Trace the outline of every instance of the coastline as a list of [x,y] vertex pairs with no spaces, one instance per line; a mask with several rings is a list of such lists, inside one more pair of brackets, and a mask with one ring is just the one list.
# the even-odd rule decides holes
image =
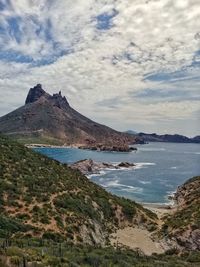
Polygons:
[[[176,209],[176,204],[174,200],[174,195],[176,192],[175,190],[168,195],[166,195],[166,199],[171,200],[165,203],[153,203],[137,202],[140,204],[145,208],[150,210],[157,214],[161,214],[170,213],[175,209]],[[128,167],[129,168],[124,168],[122,167],[118,169],[116,168],[106,168],[106,167],[99,170],[99,172],[97,172],[85,174],[88,179],[90,179],[94,176],[100,176],[105,173],[103,172],[106,171],[110,171],[114,170],[119,171],[125,170],[136,169],[141,168],[141,163],[134,163],[134,166]],[[80,144],[68,145],[56,145],[38,144],[26,144],[25,146],[29,148],[72,148],[79,149]],[[113,166],[117,166],[117,163],[113,163]]]
[[84,150],[102,152],[119,153],[127,153],[136,152],[137,150],[137,148],[135,147],[129,147],[127,148],[119,146],[111,146],[105,147],[103,146],[102,148],[97,146],[92,147],[88,147],[83,144],[75,144],[65,145],[67,144],[59,145],[42,144],[38,144],[32,143],[34,144],[26,144],[24,145],[28,148],[72,148]]
[[28,148],[78,148],[78,145],[55,145],[39,144],[26,144],[24,145]]
[[[167,195],[166,198],[171,201],[169,201],[165,203],[155,203],[137,202],[140,204],[145,208],[150,210],[160,216],[165,214],[168,213],[168,214],[175,210],[177,206],[173,199],[174,199],[174,195],[176,191],[174,191],[170,193],[172,194]],[[116,168],[104,168],[99,170],[99,172],[97,172],[85,174],[88,179],[90,179],[94,176],[100,176],[105,173],[103,172],[106,171],[113,171],[111,170],[120,171],[125,170],[136,169],[141,168],[140,163],[134,163],[135,165],[128,168],[124,168],[122,167],[118,169]],[[79,149],[79,145],[81,144],[71,145],[57,145],[37,144],[26,144],[25,146],[29,148],[72,148]],[[114,166],[118,165],[115,162]]]

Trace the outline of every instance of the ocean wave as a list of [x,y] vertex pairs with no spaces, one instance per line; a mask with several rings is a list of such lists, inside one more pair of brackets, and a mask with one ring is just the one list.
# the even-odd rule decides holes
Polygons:
[[132,188],[122,188],[121,191],[124,191],[130,193],[142,193],[143,192],[143,188],[138,187],[134,187]]
[[100,184],[105,188],[118,188],[122,191],[131,192],[142,192],[143,190],[143,188],[137,187],[132,186],[119,183],[119,180],[118,179],[114,179],[116,180],[107,181],[103,183]]
[[97,177],[103,175],[107,173],[108,172],[102,170],[100,171],[98,172],[100,173],[95,173],[86,175],[87,178],[90,179],[94,177]]
[[183,154],[189,154],[200,155],[200,152],[192,152],[184,151]]
[[139,181],[140,183],[145,185],[146,184],[151,184],[151,181]]
[[136,169],[147,168],[147,166],[155,166],[156,164],[157,163],[143,162],[139,162],[134,164],[137,165],[133,168]]
[[152,152],[150,151],[154,152],[159,151],[157,152],[162,151],[166,151],[166,149],[164,148],[140,148],[139,151],[143,151]]
[[174,196],[174,195],[176,192],[176,190],[171,190],[173,191],[169,191],[165,192],[167,193],[167,196]]
[[150,207],[148,208],[154,207],[152,208],[157,208],[161,207],[166,206],[166,207],[170,205],[171,206],[173,206],[174,202],[173,204],[172,201],[164,202],[144,202],[140,201],[139,203],[146,207],[146,208]]

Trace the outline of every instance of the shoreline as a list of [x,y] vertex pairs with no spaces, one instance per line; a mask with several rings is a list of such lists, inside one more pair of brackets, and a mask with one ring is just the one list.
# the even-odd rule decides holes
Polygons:
[[121,151],[119,146],[119,149],[113,149],[113,150],[109,148],[103,149],[96,147],[94,148],[96,149],[90,148],[85,148],[85,145],[81,144],[72,144],[68,145],[64,144],[65,145],[60,145],[42,144],[25,144],[25,147],[30,148],[73,148],[83,150],[94,151],[99,152],[103,152],[120,153],[127,153],[136,152],[138,149],[134,147],[130,147],[129,150],[125,150],[121,149]]
[[25,147],[30,148],[78,148],[78,146],[76,145],[55,145],[39,144],[25,144]]
[[164,216],[168,214],[172,214],[177,211],[177,205],[174,200],[174,202],[170,204],[171,203],[167,204],[163,203],[164,204],[160,203],[140,203],[144,208],[149,210],[156,214],[158,217],[158,219],[160,219]]

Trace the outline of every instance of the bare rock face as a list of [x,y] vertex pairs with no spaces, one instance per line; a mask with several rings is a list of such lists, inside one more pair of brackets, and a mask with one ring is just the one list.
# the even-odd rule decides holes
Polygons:
[[58,94],[53,94],[53,97],[52,95],[51,100],[54,104],[56,106],[61,109],[67,109],[69,106],[69,104],[65,96],[63,98],[61,92],[60,90]]
[[194,230],[191,234],[191,237],[193,246],[193,250],[196,246],[196,249],[200,250],[200,229],[198,229]]
[[135,166],[135,164],[127,162],[122,162],[117,166],[125,168],[129,168]]
[[181,233],[175,233],[175,235],[174,236],[177,241],[178,244],[183,248],[187,250],[200,250],[200,229],[192,230],[193,229],[189,229]]
[[33,103],[39,99],[43,96],[44,96],[48,97],[49,95],[42,89],[42,85],[41,84],[37,84],[36,86],[30,89],[26,99],[25,104],[28,104]]

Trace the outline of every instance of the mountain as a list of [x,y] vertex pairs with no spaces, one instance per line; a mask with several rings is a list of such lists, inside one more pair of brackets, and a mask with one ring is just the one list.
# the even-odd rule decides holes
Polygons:
[[72,108],[69,104],[66,98],[61,95],[61,92],[51,95],[44,91],[41,85],[39,84],[29,90],[25,103],[25,105],[10,113],[0,118],[0,132],[14,137],[26,143],[61,144],[85,144],[89,145],[94,144],[104,144],[107,146],[111,145],[120,146],[128,146],[129,143],[135,143],[138,139],[128,134],[127,134],[116,131],[106,126],[97,123],[84,116]]
[[174,239],[177,243],[182,249],[191,250],[200,250],[200,175],[189,180],[182,185],[178,187],[178,189],[174,197],[175,202],[176,200],[177,207],[176,212],[171,215],[166,217],[163,224],[162,228],[164,235]]
[[108,239],[109,233],[114,231],[120,227],[131,226],[139,224],[146,228],[156,227],[156,215],[145,209],[140,205],[132,201],[115,196],[107,192],[101,187],[93,183],[78,170],[74,170],[67,166],[37,153],[15,142],[3,137],[0,137],[0,224],[0,238],[11,237],[26,238],[29,236],[53,240],[67,240],[74,243],[81,243],[93,245],[105,245]]
[[200,143],[200,135],[198,136],[194,136],[196,137],[192,138],[192,141],[195,143]]
[[166,142],[183,143],[200,143],[200,136],[197,136],[193,138],[191,138],[181,135],[175,134],[173,135],[169,134],[159,135],[155,133],[150,134],[146,133],[131,133],[131,131],[128,131],[128,133],[134,135],[134,136],[139,138],[145,142]]

